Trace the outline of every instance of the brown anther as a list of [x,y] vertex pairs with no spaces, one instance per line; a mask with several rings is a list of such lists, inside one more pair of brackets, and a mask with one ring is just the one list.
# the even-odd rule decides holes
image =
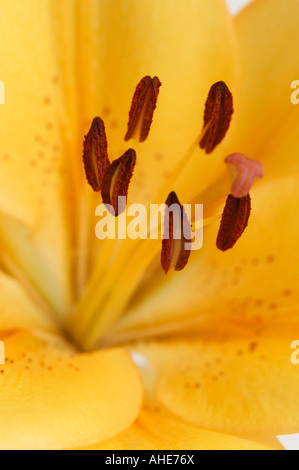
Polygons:
[[249,194],[242,198],[236,198],[231,195],[228,196],[223,213],[217,240],[217,248],[224,252],[234,247],[234,246],[245,230],[248,224],[251,210],[251,199]]
[[221,143],[229,128],[233,112],[233,97],[227,85],[222,81],[221,81],[214,84],[211,88],[205,105],[204,122],[204,134],[200,142],[200,147],[205,150],[207,154],[211,153],[217,145]]
[[84,140],[83,159],[87,181],[95,192],[99,192],[101,189],[104,175],[110,164],[109,158],[108,157],[107,142],[104,123],[100,117],[96,117],[93,121],[90,129]]
[[[136,163],[136,153],[134,149],[128,149],[123,156],[111,163],[104,176],[102,190],[102,195],[103,203],[107,205],[109,211],[109,206],[113,206],[115,217],[123,213],[126,208],[126,203],[124,203],[123,198],[127,199],[127,195],[130,181],[132,177]],[[118,198],[122,196],[122,200]]]
[[177,271],[181,271],[187,265],[190,255],[190,249],[186,248],[190,243],[191,239],[191,226],[184,209],[182,205],[181,205],[175,192],[171,192],[168,197],[165,203],[166,207],[164,222],[164,232],[162,244],[161,261],[161,265],[166,275],[170,269],[173,268]]
[[133,98],[129,115],[128,129],[125,137],[125,141],[130,140],[136,133],[140,129],[139,142],[144,142],[148,136],[153,118],[154,110],[156,109],[159,90],[161,83],[158,77],[151,78],[150,76],[145,76],[139,83],[136,88]]

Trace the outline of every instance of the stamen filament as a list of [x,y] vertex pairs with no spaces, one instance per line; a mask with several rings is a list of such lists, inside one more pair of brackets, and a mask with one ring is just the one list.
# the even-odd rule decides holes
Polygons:
[[[136,288],[142,277],[145,269],[160,252],[160,240],[154,240],[149,244],[141,240],[137,241],[133,241],[135,250],[121,250],[125,255],[121,264],[119,258],[114,262],[104,279],[100,291],[98,286],[91,296],[87,297],[85,302],[77,309],[76,316],[84,312],[84,320],[85,328],[78,329],[78,325],[75,321],[76,333],[76,338],[83,347],[89,349],[93,348],[114,322],[123,314],[124,308]],[[113,268],[117,262],[117,270]],[[117,296],[113,295],[117,290]],[[128,285],[128,279],[130,279],[130,283]]]

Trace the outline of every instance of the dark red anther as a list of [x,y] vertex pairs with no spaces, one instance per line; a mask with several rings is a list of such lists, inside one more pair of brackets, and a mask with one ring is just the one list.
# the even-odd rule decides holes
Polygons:
[[161,83],[158,77],[151,78],[150,76],[145,76],[139,83],[136,88],[133,98],[129,115],[128,129],[125,137],[125,141],[130,140],[134,135],[139,127],[140,126],[139,142],[144,142],[148,136],[153,118],[154,110],[156,109],[159,90]]
[[136,163],[136,153],[134,149],[128,149],[122,157],[112,162],[110,166],[105,173],[103,181],[102,194],[103,203],[107,205],[107,207],[112,206],[116,217],[125,211],[126,205],[122,201],[119,205],[120,200],[117,198],[122,197],[128,198],[127,197],[129,185],[133,174]]
[[109,157],[108,159],[107,141],[104,123],[101,118],[97,117],[93,121],[90,129],[84,140],[83,159],[87,181],[95,192],[100,192],[104,175],[110,164]]
[[228,196],[223,213],[217,240],[217,248],[224,252],[234,247],[234,246],[241,236],[248,225],[251,209],[251,199],[249,194],[242,198],[236,198],[231,195]]
[[170,269],[173,268],[177,271],[181,271],[187,265],[190,255],[190,249],[185,246],[190,246],[191,240],[191,226],[184,209],[182,205],[181,205],[175,192],[171,192],[168,197],[165,203],[167,207],[166,207],[164,223],[164,232],[162,244],[161,261],[161,265],[166,275]]
[[233,97],[227,85],[222,81],[221,81],[214,84],[211,88],[205,105],[204,122],[204,134],[200,142],[200,147],[205,150],[207,154],[211,153],[217,145],[221,143],[229,128],[231,122],[233,111]]

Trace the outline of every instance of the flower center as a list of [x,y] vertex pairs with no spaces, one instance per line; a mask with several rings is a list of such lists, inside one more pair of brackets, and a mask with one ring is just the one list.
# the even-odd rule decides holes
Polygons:
[[[157,248],[157,244],[147,245],[146,240],[133,241],[115,240],[100,269],[94,274],[80,300],[75,316],[73,334],[84,347],[88,349],[97,346],[109,329],[125,312],[129,302],[136,294],[148,268],[161,252],[160,256],[162,268],[166,274],[172,269],[179,272],[186,267],[191,254],[190,245],[186,244],[186,233],[191,234],[191,224],[199,222],[195,219],[189,220],[176,193],[172,190],[166,200],[165,206],[164,233],[161,249]],[[224,251],[233,247],[244,231],[248,223],[251,209],[249,191],[255,177],[262,177],[262,166],[239,154],[232,154],[226,160],[221,176],[191,201],[210,204],[228,195],[216,243],[217,248]],[[95,192],[101,192],[102,200],[114,217],[121,218],[126,206],[118,207],[119,196],[127,196],[138,156],[132,147],[119,158],[111,163],[108,154],[104,122],[99,118],[95,118],[85,139],[83,157],[87,181]],[[226,84],[220,80],[211,87],[205,106],[203,129],[200,136],[192,147],[172,170],[165,184],[157,196],[155,202],[163,201],[165,194],[183,173],[188,162],[192,159],[196,149],[203,148],[208,155],[222,142],[229,128],[233,113],[233,97]],[[133,98],[129,115],[128,128],[124,140],[136,139],[141,143],[150,137],[150,131],[161,85],[159,78],[146,76],[138,83]],[[214,221],[216,217],[212,215],[204,225],[210,221]],[[181,235],[176,233],[178,227]]]

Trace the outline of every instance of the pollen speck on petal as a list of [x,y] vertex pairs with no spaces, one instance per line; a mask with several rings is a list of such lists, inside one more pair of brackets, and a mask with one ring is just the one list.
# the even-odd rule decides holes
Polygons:
[[108,147],[104,123],[100,117],[96,117],[93,121],[90,129],[84,140],[83,159],[87,181],[95,192],[100,192],[104,175],[110,164],[108,156]]
[[253,160],[240,153],[235,153],[228,156],[225,160],[226,163],[235,167],[237,173],[231,189],[231,194],[236,198],[241,198],[246,196],[249,192],[256,178],[263,179],[264,173],[263,166],[261,162]]
[[143,142],[147,139],[153,119],[153,115],[157,105],[160,86],[162,85],[158,77],[151,78],[150,76],[145,76],[139,83],[136,88],[133,98],[129,115],[128,129],[125,137],[125,141],[131,140],[140,129],[140,135],[135,137],[139,138],[139,142]]
[[200,142],[200,147],[205,150],[207,154],[211,153],[214,149],[224,138],[229,128],[231,122],[233,111],[233,97],[227,85],[222,81],[215,83],[211,88],[206,103],[204,117],[203,136]]
[[231,195],[228,196],[223,213],[217,240],[217,248],[224,252],[234,247],[236,243],[242,235],[248,225],[251,209],[251,199],[249,194],[242,198],[236,198]]

